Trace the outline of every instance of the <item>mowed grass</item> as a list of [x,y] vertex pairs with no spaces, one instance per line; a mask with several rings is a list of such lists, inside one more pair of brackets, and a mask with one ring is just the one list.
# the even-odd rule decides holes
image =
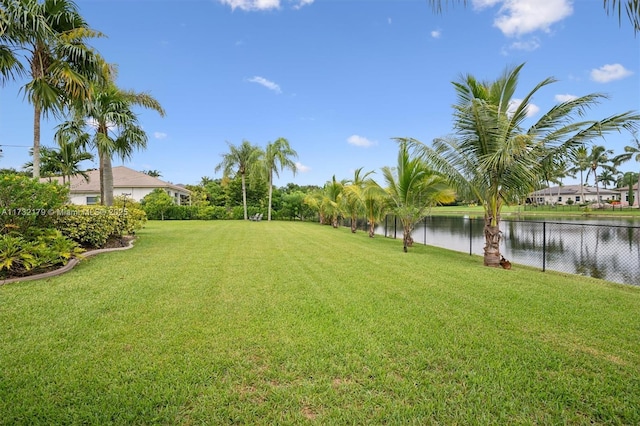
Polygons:
[[195,221],[147,223],[133,249],[90,258],[68,274],[50,279],[0,286],[0,424],[448,424],[640,424],[640,289],[581,277],[542,272],[516,266],[511,271],[484,268],[480,258],[420,245],[403,254],[400,241],[307,223],[281,222]]

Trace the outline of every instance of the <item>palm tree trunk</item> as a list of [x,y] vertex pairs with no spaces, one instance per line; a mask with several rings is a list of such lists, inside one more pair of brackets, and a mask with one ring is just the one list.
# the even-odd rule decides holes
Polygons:
[[271,169],[269,172],[269,183],[268,204],[268,221],[271,221],[272,199],[272,192],[273,186],[272,182],[273,178],[273,173]]
[[370,219],[369,222],[369,236],[370,238],[374,238],[375,234],[375,223],[374,221]]
[[248,220],[247,206],[246,189],[245,174],[241,174],[242,188],[243,203],[244,211],[244,221]]
[[[638,181],[637,194],[635,202],[639,207],[640,209],[640,173],[638,176]],[[630,192],[632,192],[632,186],[630,189]],[[629,184],[631,185],[631,181]]]
[[500,248],[501,232],[499,228],[499,220],[496,220],[495,225],[492,225],[492,218],[487,216],[485,219],[484,233],[485,237],[484,258],[484,265],[492,267],[500,267],[500,259],[501,261]]
[[33,169],[32,173],[34,178],[40,178],[40,149],[41,127],[41,108],[37,99],[34,103],[34,128],[33,151]]
[[104,187],[104,157],[105,157],[104,153],[103,153],[99,151],[99,174],[100,194],[99,203],[104,206],[104,192],[105,194]]
[[104,183],[104,200],[103,204],[106,206],[113,206],[113,173],[111,159],[111,155],[104,155],[103,179]]
[[351,220],[351,227],[350,225],[351,231],[352,233],[356,233],[357,229],[357,217],[356,215],[352,215]]
[[583,174],[583,170],[580,170],[580,174],[581,198],[580,204],[585,204],[584,193],[584,185]]

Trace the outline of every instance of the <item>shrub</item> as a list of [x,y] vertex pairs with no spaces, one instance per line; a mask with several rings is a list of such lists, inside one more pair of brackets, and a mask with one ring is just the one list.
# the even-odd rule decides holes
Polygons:
[[85,247],[99,248],[104,246],[111,239],[132,234],[143,226],[146,221],[146,215],[144,211],[133,208],[118,209],[104,206],[73,206],[69,205],[56,216],[55,225],[63,234]]
[[45,231],[34,240],[29,241],[21,236],[4,235],[0,236],[0,277],[5,278],[15,276],[22,276],[41,271],[59,265],[65,265],[71,258],[79,256],[83,251],[77,243],[65,237],[57,230],[50,229]]
[[16,174],[2,174],[0,178],[0,223],[3,233],[14,232],[27,238],[41,229],[51,228],[54,218],[54,213],[68,201],[68,188],[55,182],[51,183],[40,182],[36,179]]

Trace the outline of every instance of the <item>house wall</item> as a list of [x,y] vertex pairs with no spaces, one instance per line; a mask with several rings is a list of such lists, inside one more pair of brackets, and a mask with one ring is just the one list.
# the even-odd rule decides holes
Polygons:
[[[116,187],[114,190],[114,197],[118,197],[127,194],[127,199],[139,202],[147,195],[152,192],[155,188],[143,188],[121,187]],[[89,204],[87,201],[87,197],[99,199],[99,193],[72,193],[70,196],[70,203],[77,205],[85,205]],[[177,205],[188,203],[188,192],[180,192],[170,188],[163,188],[174,201]]]
[[[593,203],[598,203],[597,194],[596,193],[584,193],[584,199],[582,199],[581,194],[577,194],[571,193],[572,194],[553,193],[551,195],[547,194],[532,197],[535,203],[540,204],[560,204],[562,205],[567,204],[568,199],[572,199],[576,204]],[[605,194],[601,193],[600,196],[603,202],[610,200],[620,200],[619,196],[612,194]],[[581,199],[578,202],[576,198]]]

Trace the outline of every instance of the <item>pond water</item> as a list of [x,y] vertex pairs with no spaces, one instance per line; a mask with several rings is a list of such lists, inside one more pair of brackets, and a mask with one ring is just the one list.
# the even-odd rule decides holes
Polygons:
[[[500,227],[503,233],[500,250],[503,256],[515,264],[521,264],[548,270],[584,275],[625,284],[640,285],[640,219],[611,218],[601,219],[569,218],[556,219],[535,217],[518,217],[518,219],[502,219]],[[482,218],[443,216],[429,216],[419,223],[413,232],[414,244],[426,244],[482,256],[485,243],[483,232],[484,222]],[[402,238],[402,228],[399,221],[395,223],[394,218],[390,217],[376,229],[376,233],[390,237]]]

